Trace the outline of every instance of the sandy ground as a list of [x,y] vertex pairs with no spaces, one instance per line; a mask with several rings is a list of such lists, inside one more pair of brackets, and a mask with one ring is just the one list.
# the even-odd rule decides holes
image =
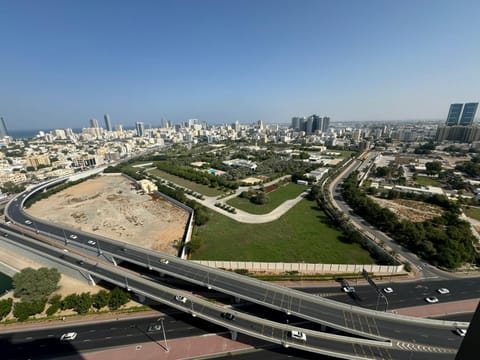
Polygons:
[[370,198],[376,202],[381,206],[387,208],[393,212],[402,219],[405,219],[416,222],[421,222],[442,215],[443,211],[439,206],[434,205],[412,200],[404,199],[398,199],[388,200],[370,196]]
[[[143,247],[161,251],[176,255],[175,242],[182,238],[188,219],[188,213],[167,201],[147,195],[139,194],[134,185],[129,180],[122,176],[100,176],[67,189],[46,199],[36,203],[27,211],[33,216],[53,222],[62,223],[86,232],[90,232]],[[88,285],[87,281],[81,281],[62,274],[57,293],[64,297],[69,294],[86,292],[97,293],[102,287]],[[15,253],[2,248],[0,254],[0,261],[16,269],[23,269],[29,267],[36,269],[44,266],[30,259],[19,256]],[[73,310],[57,312],[57,315],[64,316],[73,315]],[[131,301],[124,307],[139,306],[137,302]],[[12,291],[0,298],[13,297]],[[11,313],[6,319],[13,318]],[[41,313],[35,317],[42,317]]]
[[61,223],[83,231],[93,233],[139,246],[176,255],[178,251],[175,247],[176,242],[182,239],[188,219],[187,212],[162,199],[139,193],[132,182],[122,176],[100,176],[69,188],[46,199],[36,203],[27,211],[33,216],[53,222]]

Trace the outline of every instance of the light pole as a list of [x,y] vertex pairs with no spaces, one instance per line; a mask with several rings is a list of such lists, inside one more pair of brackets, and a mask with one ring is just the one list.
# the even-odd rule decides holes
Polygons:
[[164,339],[166,352],[169,352],[169,350],[167,342],[165,329],[164,324],[164,318],[160,318],[159,320],[160,320],[162,328]]

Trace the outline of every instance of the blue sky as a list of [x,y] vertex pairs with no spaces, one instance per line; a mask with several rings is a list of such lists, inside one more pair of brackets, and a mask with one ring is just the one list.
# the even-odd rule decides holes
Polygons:
[[86,0],[0,0],[0,113],[11,130],[65,127],[89,127],[89,118],[97,118],[103,125],[103,113],[109,113],[113,124],[133,125],[136,120],[156,126],[164,116],[176,123],[193,117],[210,123],[251,122],[261,119],[267,122],[289,122],[292,116],[317,114],[331,117],[332,121],[410,119],[445,119],[451,102],[480,101],[480,1],[408,0],[397,1],[297,0],[193,0],[152,1]]

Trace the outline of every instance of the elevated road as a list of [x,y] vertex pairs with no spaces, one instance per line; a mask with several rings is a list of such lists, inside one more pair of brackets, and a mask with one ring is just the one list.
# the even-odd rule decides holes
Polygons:
[[[465,327],[469,324],[457,324],[450,322],[416,319],[373,311],[337,302],[217,269],[210,268],[174,257],[103,238],[47,223],[30,217],[22,209],[24,200],[38,189],[33,189],[28,193],[22,194],[20,198],[9,203],[6,210],[7,217],[16,224],[29,230],[31,234],[47,235],[56,240],[59,245],[87,253],[91,253],[92,248],[100,255],[119,261],[128,261],[189,282],[205,286],[227,294],[290,314],[364,338],[373,343],[358,346],[378,349],[372,357],[385,358],[380,354],[388,343],[381,340],[388,339],[392,340],[389,351],[408,351],[433,352],[450,356],[458,348],[459,342],[454,340],[449,343],[444,343],[456,325]],[[101,266],[86,261],[81,267],[94,277],[103,279],[177,308],[196,313],[198,308],[212,309],[205,304],[189,295],[185,295],[188,301],[182,304],[172,303],[173,289],[163,287],[159,289],[143,279],[125,275],[125,270],[107,271]],[[252,328],[239,326],[240,321],[235,321],[235,326],[230,322],[227,327],[260,338],[290,346],[287,335],[291,328],[284,324],[277,325],[261,323],[262,329],[268,328],[269,337],[265,338],[265,332],[251,334]],[[325,354],[334,345],[320,344],[321,352],[310,343],[320,339],[329,344],[340,343],[340,340],[331,339],[327,341],[318,334],[304,328],[309,340],[308,345],[293,343],[295,347],[309,351],[314,351]],[[362,355],[355,346],[346,353],[337,351],[345,351],[345,344],[341,344],[340,349],[331,349],[336,356],[347,358],[353,356],[368,357],[366,352]],[[209,313],[203,314],[207,320],[218,323],[219,309],[215,308],[214,314]],[[246,315],[236,314],[238,318],[249,322],[249,326],[256,322]],[[358,344],[360,340],[353,337],[347,337],[350,344]],[[28,246],[32,246],[39,241],[30,241]],[[224,320],[219,323],[225,326]]]

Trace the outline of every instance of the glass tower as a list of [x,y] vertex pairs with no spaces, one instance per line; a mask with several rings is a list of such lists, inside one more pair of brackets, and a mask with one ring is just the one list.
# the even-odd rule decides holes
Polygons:
[[8,133],[7,129],[6,124],[3,117],[1,117],[0,120],[0,139],[1,139],[6,136],[9,136]]
[[105,126],[107,131],[112,131],[113,129],[111,124],[111,120],[110,119],[109,114],[105,114],[104,116]]
[[476,103],[466,103],[463,108],[463,110],[459,124],[467,126],[468,125],[472,125],[474,120],[475,116],[478,106],[478,102]]
[[463,105],[462,103],[458,103],[456,104],[451,104],[449,112],[447,117],[446,124],[448,126],[450,126],[457,125],[459,121],[461,113],[462,113]]

